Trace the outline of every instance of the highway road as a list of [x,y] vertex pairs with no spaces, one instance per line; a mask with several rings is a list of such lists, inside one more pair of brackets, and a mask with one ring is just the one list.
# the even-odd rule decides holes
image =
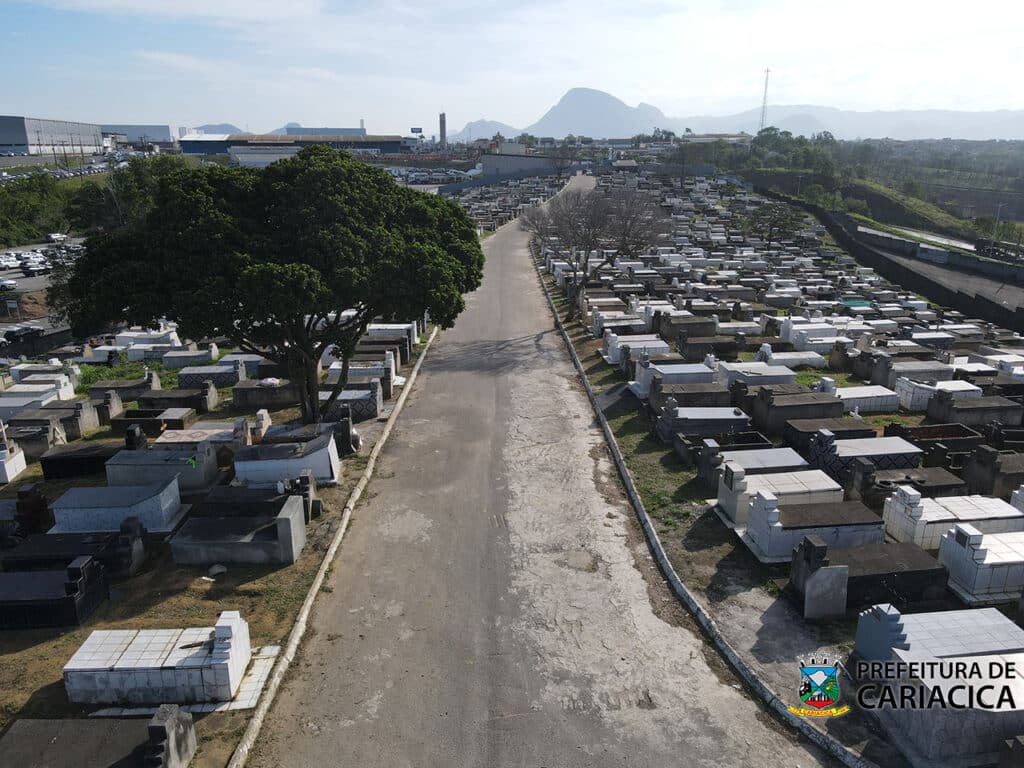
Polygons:
[[528,256],[526,235],[512,222],[485,241],[487,263],[484,281],[455,327],[439,336],[393,433],[314,611],[312,630],[274,704],[249,764],[256,767],[301,766],[456,768],[615,766],[808,766],[822,764],[748,697],[671,597],[650,561],[589,406],[549,313]]

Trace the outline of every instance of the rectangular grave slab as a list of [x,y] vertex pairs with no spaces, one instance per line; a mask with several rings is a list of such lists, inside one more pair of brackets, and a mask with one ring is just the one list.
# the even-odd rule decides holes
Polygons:
[[862,415],[888,413],[893,413],[899,410],[899,399],[896,393],[880,385],[861,385],[863,386],[839,387],[834,390],[837,397],[842,401],[844,412],[849,413],[856,412]]
[[187,429],[199,419],[196,413],[192,408],[180,408],[148,409],[138,408],[125,410],[120,416],[110,420],[110,429],[112,434],[120,436],[124,434],[130,426],[137,425],[150,437],[158,437],[166,430],[182,430]]
[[299,476],[303,469],[311,469],[318,485],[332,485],[338,482],[342,470],[333,434],[325,434],[303,443],[274,443],[242,447],[235,452],[234,465],[237,480],[255,486],[276,486],[278,482]]
[[842,502],[844,489],[820,469],[747,476],[741,467],[726,462],[719,481],[716,508],[725,524],[736,530],[746,528],[747,516],[751,500],[758,491],[774,494],[780,505],[791,506],[810,504],[828,504]]
[[733,452],[750,450],[769,449],[773,447],[771,441],[759,432],[753,431],[740,431],[718,435],[708,438],[697,436],[689,436],[678,433],[673,436],[672,444],[675,452],[682,460],[686,466],[697,464],[700,459],[700,454],[706,447],[716,451],[728,450]]
[[279,409],[298,405],[301,401],[301,393],[298,385],[285,379],[277,379],[265,380],[243,380],[232,388],[233,403],[237,406],[248,410],[271,409]]
[[157,705],[167,703],[185,704],[230,701],[237,693],[252,656],[248,625],[236,611],[223,611],[215,626],[188,629],[148,630],[99,630],[92,632],[63,668],[64,686],[70,701],[79,704]]
[[163,353],[161,359],[163,366],[170,370],[177,370],[190,366],[199,366],[213,361],[219,353],[216,346],[212,344],[205,349],[197,349],[172,350]]
[[[408,365],[412,357],[412,347],[409,342],[408,336],[383,336],[371,337],[363,336],[357,344],[356,349],[361,352],[380,352],[391,351],[395,353],[400,365]],[[337,358],[325,357],[321,361],[326,364]]]
[[751,419],[755,426],[769,436],[782,435],[787,421],[802,419],[826,419],[842,417],[844,410],[843,402],[833,394],[812,392],[789,395],[778,395],[766,388],[761,388],[751,407]]
[[123,449],[123,441],[92,441],[51,447],[40,459],[44,479],[48,481],[104,474],[106,462]]
[[0,421],[7,421],[25,411],[40,409],[45,405],[58,399],[56,394],[52,390],[39,394],[13,395],[9,391],[2,397],[0,397]]
[[878,603],[893,602],[903,608],[926,609],[945,598],[947,570],[933,557],[915,545],[908,543],[878,543],[842,548],[827,545],[818,537],[808,536],[792,552],[789,585],[797,597],[805,618],[814,619],[840,615]]
[[119,532],[52,534],[40,534],[30,535],[14,548],[4,551],[0,563],[0,571],[14,572],[60,570],[79,557],[87,556],[102,565],[108,577],[124,577],[135,573],[145,560],[145,550],[142,526],[130,520],[123,524]]
[[196,413],[203,414],[208,413],[217,407],[219,400],[217,391],[212,382],[208,381],[201,386],[193,389],[175,389],[157,390],[143,394],[138,399],[138,408],[149,410],[161,410],[181,408],[192,408]]
[[959,423],[968,426],[978,426],[997,422],[1010,426],[1020,426],[1024,417],[1024,406],[1017,402],[1001,396],[987,396],[971,398],[954,398],[950,393],[938,392],[928,403],[927,415],[930,421],[936,423]]
[[964,463],[963,476],[971,493],[985,494],[1007,499],[1024,481],[1024,453],[1002,452],[988,445],[979,445]]
[[742,468],[747,475],[762,474],[784,471],[796,471],[808,468],[808,462],[791,448],[751,448],[744,446],[737,450],[732,450],[729,446],[721,447],[715,440],[705,439],[697,457],[698,482],[706,488],[712,491],[717,488],[719,478],[725,461],[730,461]]
[[187,448],[179,450],[163,449],[122,450],[106,461],[105,470],[109,486],[122,486],[158,484],[177,478],[181,493],[186,494],[204,493],[220,481],[216,448],[211,442],[204,442],[193,448]]
[[812,438],[820,429],[826,429],[835,435],[836,440],[840,440],[860,438],[871,438],[876,436],[876,432],[873,426],[861,419],[852,417],[829,419],[801,419],[791,420],[787,422],[783,431],[783,441],[805,456],[809,450]]
[[1018,603],[1024,590],[1024,531],[985,534],[969,523],[958,523],[941,536],[938,559],[949,571],[951,588],[968,606],[995,605],[1002,603]]
[[652,363],[649,357],[641,360],[636,370],[636,380],[629,383],[629,387],[635,396],[641,399],[646,399],[649,395],[655,377],[659,379],[662,387],[667,384],[676,385],[693,385],[697,384],[710,385],[714,384],[714,372],[702,364],[678,363]]
[[267,361],[260,355],[245,353],[231,353],[223,356],[218,360],[218,364],[232,364],[237,361],[241,363],[245,370],[246,378],[254,378],[258,377],[260,365]]
[[[347,408],[353,422],[357,423],[376,418],[380,415],[383,409],[383,403],[380,386],[377,382],[369,382],[366,389],[348,388],[340,393],[335,402],[335,407],[331,412],[324,414],[324,418],[330,421],[336,421],[341,418],[345,408]],[[326,403],[330,397],[330,392],[320,391],[319,396],[321,404]]]
[[305,522],[301,497],[292,496],[276,516],[258,516],[202,517],[189,519],[171,539],[172,557],[177,564],[206,565],[214,563],[238,563],[262,565],[295,563],[306,542]]
[[108,426],[111,418],[119,416],[124,410],[120,397],[116,391],[109,390],[100,397],[94,397],[90,396],[89,402],[95,409],[100,426]]
[[735,363],[721,362],[717,365],[716,379],[730,388],[736,381],[741,381],[749,386],[773,384],[793,384],[796,373],[784,366],[774,366],[761,362],[739,362]]
[[[982,670],[987,670],[991,662],[1024,663],[1020,629],[1008,618],[992,608],[912,614],[902,614],[890,605],[879,605],[863,611],[859,618],[854,652],[866,660],[960,660],[978,663]],[[925,718],[921,710],[879,709],[879,722],[885,731],[898,738],[902,751],[912,756],[916,764],[954,763],[961,765],[994,764],[1005,748],[1005,741],[1016,737],[1024,728],[1024,711],[1005,704],[997,709],[932,709]],[[1024,697],[1024,685],[1019,677],[1013,679],[964,681],[955,677],[940,678],[924,675],[916,684],[923,685],[926,701],[936,692],[948,701],[952,687],[969,682],[979,686],[991,682],[999,686],[1009,684],[1014,700]]]
[[187,768],[196,750],[196,738],[192,715],[182,711],[175,705],[165,705],[150,719],[140,718],[18,719],[0,741],[0,753],[13,765],[52,768],[79,768],[83,766],[166,768]]
[[884,527],[881,518],[859,502],[840,502],[829,504],[786,505],[780,508],[777,497],[769,491],[758,491],[752,499],[748,509],[747,528],[741,539],[762,563],[791,562],[793,549],[807,536],[816,536],[827,545],[841,548],[883,543]]
[[730,432],[747,431],[750,425],[750,419],[742,410],[735,408],[673,408],[669,402],[657,422],[656,430],[661,439],[667,442],[673,439],[674,434],[681,434],[689,436],[713,436]]
[[285,507],[294,503],[293,498],[299,499],[306,523],[322,514],[323,505],[316,493],[316,483],[311,470],[306,470],[299,477],[285,480],[283,491],[277,487],[217,486],[198,504],[190,511],[190,518],[249,516],[276,517]]
[[850,484],[854,465],[859,459],[866,459],[879,469],[884,470],[916,468],[924,451],[900,437],[863,438],[836,440],[834,435],[827,430],[820,430],[813,439],[807,455],[810,465],[822,470],[844,485]]
[[896,490],[885,502],[883,514],[887,534],[896,541],[910,541],[927,550],[938,550],[942,535],[957,523],[969,523],[982,533],[998,533],[1024,530],[1024,512],[1001,500],[983,496],[960,496],[936,498],[922,498],[919,492],[908,486],[898,486]]
[[216,387],[221,388],[234,387],[238,382],[247,379],[245,367],[241,360],[227,363],[220,362],[216,364],[205,366],[189,366],[181,369],[178,374],[178,387],[184,389],[196,389],[204,386],[204,382],[209,381]]
[[34,386],[47,386],[52,387],[57,394],[58,399],[64,401],[72,400],[75,396],[74,389],[74,385],[68,376],[63,373],[34,373],[22,378],[22,382],[19,386],[33,385]]
[[932,498],[946,496],[959,496],[968,494],[968,487],[963,479],[943,467],[921,467],[912,469],[880,470],[868,459],[854,461],[847,489],[849,498],[861,501],[874,510],[881,511],[885,500],[900,485],[910,485],[924,497]]
[[114,391],[122,403],[138,400],[139,396],[149,391],[161,389],[161,383],[159,377],[155,371],[148,370],[143,378],[132,380],[104,380],[96,383],[89,388],[89,396],[91,400],[104,400],[107,391]]
[[131,517],[138,518],[149,534],[167,534],[175,529],[187,510],[181,506],[177,476],[163,483],[148,485],[72,488],[52,503],[55,523],[52,533],[108,531],[118,531],[125,520]]
[[110,596],[105,572],[101,565],[87,555],[76,559],[60,570],[0,573],[0,629],[11,630],[53,627],[76,626],[84,622],[95,609]]

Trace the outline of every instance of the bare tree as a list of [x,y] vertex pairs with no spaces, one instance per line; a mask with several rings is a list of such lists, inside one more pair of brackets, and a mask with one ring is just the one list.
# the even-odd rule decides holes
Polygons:
[[773,201],[762,204],[750,219],[750,229],[764,238],[766,249],[770,249],[773,242],[783,236],[796,230],[799,226],[800,216],[786,203]]
[[556,174],[560,179],[566,171],[578,162],[580,153],[579,149],[574,140],[571,144],[566,140],[559,146],[554,149],[551,154],[551,156]]
[[580,291],[589,277],[591,256],[601,249],[608,222],[608,204],[604,196],[595,191],[571,187],[549,201],[549,213],[557,236],[562,245],[568,249],[567,259],[570,265],[570,277],[566,285],[570,319],[575,316]]
[[589,276],[592,255],[601,251],[608,221],[608,205],[605,197],[596,191],[569,187],[553,198],[544,206],[527,209],[520,217],[520,227],[529,232],[543,244],[555,237],[564,252],[563,259],[569,263],[569,273],[565,288],[569,304],[569,319],[575,316],[579,293]]
[[547,204],[542,206],[533,206],[525,209],[518,219],[520,228],[528,232],[539,241],[543,243],[557,236],[553,222],[548,210]]
[[670,232],[670,222],[656,198],[641,191],[633,189],[614,190],[608,195],[607,208],[606,236],[610,246],[617,255],[636,257],[661,240],[662,236]]

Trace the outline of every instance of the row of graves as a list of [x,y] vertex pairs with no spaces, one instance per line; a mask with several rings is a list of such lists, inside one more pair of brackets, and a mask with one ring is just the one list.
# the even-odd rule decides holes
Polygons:
[[532,177],[519,180],[507,180],[489,185],[472,187],[453,193],[445,193],[445,197],[460,203],[479,230],[492,231],[519,216],[525,209],[542,203],[558,192],[563,181],[554,176]]
[[[165,368],[178,368],[178,388],[164,390],[154,370],[137,380],[100,380],[80,399],[53,399],[0,422],[0,451],[7,482],[16,481],[29,460],[39,462],[43,480],[21,484],[14,498],[0,500],[0,632],[82,626],[153,557],[216,574],[233,565],[283,567],[294,563],[307,545],[307,527],[321,518],[325,507],[318,491],[343,479],[345,457],[359,453],[362,441],[356,424],[385,417],[405,380],[401,374],[411,363],[425,325],[415,322],[370,324],[351,362],[350,381],[323,423],[312,425],[274,424],[269,412],[298,404],[297,392],[262,355],[219,355],[213,343],[202,347],[178,341],[174,327],[127,331],[112,340],[119,349],[57,350],[46,364],[25,362],[11,367],[13,381],[51,383],[74,392],[81,365],[126,352],[138,360],[159,356]],[[62,667],[68,702],[99,710],[86,720],[18,720],[0,742],[1,755],[25,755],[25,765],[187,765],[196,747],[192,713],[254,708],[279,650],[276,646],[252,647],[245,617],[225,610],[214,626],[150,630],[94,630]],[[231,388],[234,411],[248,410],[255,415],[217,420],[218,389]],[[341,367],[328,350],[323,361],[322,397],[327,397]],[[28,427],[60,432],[61,440],[19,442]],[[63,763],[56,758],[71,745],[81,745],[91,760],[77,763],[83,752]],[[98,429],[108,429],[108,439],[81,439]]]
[[[665,243],[634,259],[600,253],[580,297],[580,309],[608,365],[619,369],[651,431],[692,470],[716,514],[700,523],[726,526],[757,560],[779,576],[784,595],[806,622],[860,614],[854,658],[872,661],[986,656],[1015,659],[1024,669],[1024,631],[996,607],[1018,609],[1024,581],[1024,337],[911,297],[821,242],[821,231],[811,220],[770,247],[734,224],[762,202],[755,196],[700,178],[684,190],[666,185],[659,189],[675,223]],[[1024,683],[1015,707],[922,712],[880,710],[879,720],[912,759],[984,761],[1006,750],[1003,741],[1024,735]],[[540,244],[543,267],[561,287],[573,270],[556,240]],[[926,678],[922,684],[951,687],[957,680]]]

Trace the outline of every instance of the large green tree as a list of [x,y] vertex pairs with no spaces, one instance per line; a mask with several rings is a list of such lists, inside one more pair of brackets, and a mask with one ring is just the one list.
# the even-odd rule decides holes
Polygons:
[[[56,272],[49,301],[78,331],[88,332],[113,323],[151,324],[163,316],[177,321],[184,334],[195,338],[225,336],[241,349],[261,354],[283,365],[301,388],[305,420],[319,421],[347,382],[349,362],[368,323],[377,318],[406,320],[428,313],[440,327],[450,327],[464,307],[463,295],[479,286],[484,260],[473,224],[457,204],[397,185],[386,172],[353,159],[349,154],[315,146],[263,170],[217,167],[161,168],[147,212],[89,238],[86,255]],[[343,364],[342,376],[325,403],[319,400],[319,363],[329,349]]]

